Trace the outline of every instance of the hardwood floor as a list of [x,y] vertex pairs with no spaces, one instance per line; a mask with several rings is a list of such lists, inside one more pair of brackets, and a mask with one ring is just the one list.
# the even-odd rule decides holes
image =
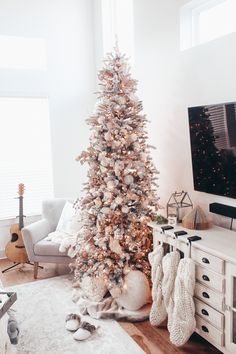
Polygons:
[[169,333],[165,325],[155,328],[151,326],[149,320],[144,322],[134,323],[128,323],[122,322],[121,325],[127,332],[142,348],[146,354],[170,354],[174,353],[179,354],[217,354],[222,353],[214,347],[212,345],[196,334],[192,335],[189,341],[183,346],[179,348],[172,345],[169,340]]
[[[120,322],[120,324],[125,331],[129,334],[144,351],[147,354],[205,354],[219,354],[220,352],[206,341],[196,334],[193,335],[186,345],[180,348],[178,348],[172,345],[169,340],[169,334],[164,323],[162,327],[155,328],[150,325],[149,321],[136,323]],[[33,266],[29,265],[25,265],[9,271],[3,274],[2,270],[12,265],[12,263],[6,259],[0,260],[0,279],[2,282],[4,287],[35,281],[65,274],[69,272],[68,266],[51,264],[40,264],[45,268],[39,270],[38,280],[34,280],[33,275]]]
[[39,269],[38,276],[37,280],[34,279],[34,267],[30,265],[26,264],[22,266],[17,266],[17,269],[13,269],[6,272],[7,273],[2,273],[2,270],[12,265],[12,262],[6,259],[0,259],[0,279],[2,282],[4,287],[30,282],[53,277],[66,274],[70,271],[67,265],[60,264],[40,263],[40,267],[41,266],[45,267],[43,269]]

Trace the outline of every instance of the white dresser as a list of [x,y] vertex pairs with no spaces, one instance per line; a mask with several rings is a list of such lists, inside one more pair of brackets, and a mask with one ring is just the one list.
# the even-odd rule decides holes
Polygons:
[[[196,276],[195,297],[196,319],[197,327],[196,332],[207,340],[224,353],[231,354],[236,353],[236,232],[228,230],[215,226],[208,230],[199,231],[185,229],[180,226],[175,227],[174,231],[183,230],[188,232],[187,236],[198,235],[203,239],[192,243],[191,250],[191,258],[196,262]],[[175,244],[172,235],[173,230],[165,231],[164,236],[161,232],[161,226],[151,222],[149,225],[153,230],[153,238],[154,248],[159,243],[161,239],[168,244]],[[179,236],[177,248],[186,253],[189,246],[186,245],[186,236]]]

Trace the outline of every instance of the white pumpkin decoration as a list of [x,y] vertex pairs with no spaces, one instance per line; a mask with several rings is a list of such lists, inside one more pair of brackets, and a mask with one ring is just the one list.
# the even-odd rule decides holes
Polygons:
[[148,280],[145,274],[140,271],[136,270],[132,270],[124,277],[124,285],[121,294],[116,297],[116,300],[118,304],[128,310],[134,311],[138,310],[150,301],[151,294]]

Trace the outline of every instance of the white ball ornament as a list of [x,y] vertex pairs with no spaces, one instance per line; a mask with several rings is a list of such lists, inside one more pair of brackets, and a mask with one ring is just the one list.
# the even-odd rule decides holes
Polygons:
[[107,122],[106,125],[107,129],[110,130],[113,128],[113,123],[109,122]]
[[114,200],[110,206],[111,209],[114,210],[116,209],[117,205],[117,204]]
[[122,203],[123,202],[123,198],[121,196],[117,196],[115,200],[115,201],[118,205]]
[[121,143],[119,140],[114,141],[112,142],[112,146],[118,148],[116,147],[120,147]]
[[134,142],[135,141],[137,140],[137,135],[134,133],[133,132],[130,136],[130,141]]
[[102,125],[104,124],[105,120],[106,119],[102,116],[101,115],[98,119],[98,123]]
[[105,157],[104,156],[101,160],[101,165],[104,167],[108,166],[110,162],[110,159],[109,159]]
[[107,183],[107,187],[109,191],[113,191],[115,187],[115,185],[113,181],[108,181]]
[[106,141],[108,141],[112,139],[112,136],[110,132],[108,132],[104,134],[104,137]]
[[96,198],[95,201],[94,201],[96,206],[99,207],[102,205],[102,202],[100,198]]
[[121,96],[120,96],[118,100],[119,104],[123,105],[127,102],[126,101],[125,97]]
[[106,201],[111,199],[112,197],[112,193],[107,191],[104,193],[104,198]]
[[101,213],[105,214],[109,214],[110,213],[110,209],[108,207],[104,207],[101,209]]
[[124,179],[125,184],[128,185],[133,183],[134,181],[134,179],[132,175],[126,175]]
[[146,304],[150,302],[150,296],[151,296],[149,283],[145,274],[137,270],[131,270],[125,277],[121,295],[116,298],[117,303],[121,306],[128,310],[134,311],[138,310]]
[[115,162],[114,169],[115,173],[118,177],[119,176],[122,169],[124,169],[124,163],[122,161],[118,160]]
[[129,208],[127,206],[123,206],[122,209],[121,209],[123,213],[128,213],[129,212]]
[[115,111],[119,111],[120,107],[119,103],[118,105],[117,103],[115,106],[114,104],[114,109]]

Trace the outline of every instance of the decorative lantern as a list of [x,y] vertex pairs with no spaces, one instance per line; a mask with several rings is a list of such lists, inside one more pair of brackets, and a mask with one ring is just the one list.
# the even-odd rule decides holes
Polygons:
[[184,213],[183,209],[186,208],[193,208],[193,205],[191,200],[187,192],[182,191],[180,192],[176,192],[172,193],[167,203],[167,217],[174,215],[177,217],[177,222],[181,222],[184,215]]

